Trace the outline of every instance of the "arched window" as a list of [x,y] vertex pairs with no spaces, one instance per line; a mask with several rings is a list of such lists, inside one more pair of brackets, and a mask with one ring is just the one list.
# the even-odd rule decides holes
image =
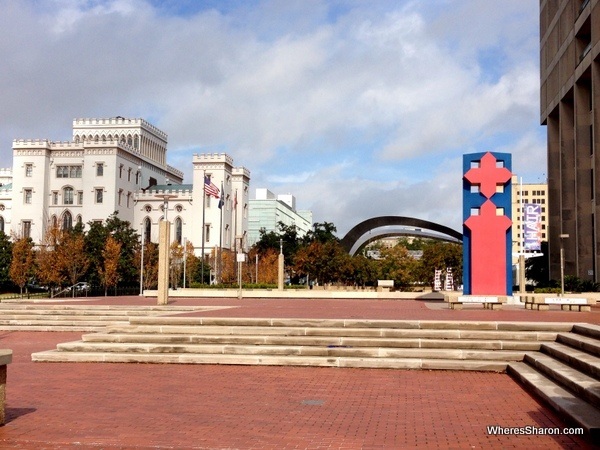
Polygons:
[[79,214],[76,218],[76,220],[77,224],[81,225],[82,223],[82,216],[80,215]]
[[181,218],[177,217],[175,221],[175,241],[179,244],[183,243],[182,242],[182,222]]
[[57,228],[58,226],[57,218],[54,214],[51,219],[51,222],[52,228]]
[[139,149],[139,136],[136,134],[134,137],[134,144],[133,144],[135,149]]
[[69,211],[65,211],[63,215],[62,222],[62,229],[65,230],[71,230],[72,228],[72,216],[70,212]]
[[146,217],[144,221],[144,242],[146,243],[151,241],[151,222],[150,218]]
[[132,147],[133,143],[131,135],[128,135],[127,139],[127,143],[130,147],[131,145]]
[[0,218],[0,232],[4,233],[4,223],[5,225],[4,219],[1,215]]
[[63,204],[67,205],[71,205],[74,203],[73,188],[71,187],[65,187],[63,190]]

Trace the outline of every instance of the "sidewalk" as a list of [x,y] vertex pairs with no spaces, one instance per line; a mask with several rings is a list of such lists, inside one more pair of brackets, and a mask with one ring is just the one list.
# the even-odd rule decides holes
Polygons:
[[[1,347],[14,350],[13,363],[8,366],[7,403],[7,424],[0,428],[0,449],[50,449],[237,448],[241,449],[334,448],[357,449],[438,448],[592,448],[579,436],[557,435],[488,436],[486,426],[519,427],[566,427],[558,416],[526,392],[506,374],[462,372],[285,367],[203,366],[170,365],[31,363],[31,352],[54,348],[57,343],[80,339],[81,333],[0,332]],[[509,306],[497,312],[474,307],[458,311],[449,310],[445,303],[404,300],[177,299],[173,305],[225,306],[230,308],[193,315],[228,317],[302,317],[447,320],[494,320],[555,321],[600,323],[600,307],[588,313],[554,311],[540,312]],[[87,299],[83,304],[154,305],[156,300],[137,297]]]

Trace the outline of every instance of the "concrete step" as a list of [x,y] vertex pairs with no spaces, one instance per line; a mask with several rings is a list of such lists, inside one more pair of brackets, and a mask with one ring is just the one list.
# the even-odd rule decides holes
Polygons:
[[472,350],[450,349],[420,348],[381,348],[377,347],[307,346],[288,345],[290,346],[256,345],[177,344],[145,343],[109,343],[76,341],[78,342],[62,343],[57,345],[57,350],[61,352],[138,353],[181,353],[216,354],[291,356],[335,356],[369,358],[416,358],[439,359],[480,360],[515,361],[523,359],[524,352],[501,350]]
[[119,326],[106,328],[108,333],[119,333],[148,334],[152,333],[175,334],[220,335],[249,335],[318,336],[392,338],[409,338],[486,340],[555,341],[557,332],[531,331],[525,331],[519,332],[509,331],[443,329],[353,328],[306,327],[266,326],[238,326],[224,325],[220,326],[206,325],[185,325],[179,324],[182,318],[167,318],[163,317],[161,321],[157,321],[155,325],[140,325],[138,319],[130,318],[131,326]]
[[524,362],[528,364],[547,377],[568,389],[582,399],[596,406],[600,406],[600,382],[597,380],[561,362],[549,355],[539,352],[532,352],[525,355]]
[[540,350],[544,353],[548,354],[559,360],[597,380],[600,380],[600,357],[572,347],[568,344],[564,344],[560,342],[556,342],[554,343],[542,343],[540,346]]
[[596,339],[600,340],[600,325],[589,324],[585,323],[586,324],[574,324],[573,327],[572,332]]
[[[550,322],[516,322],[464,321],[435,321],[413,320],[374,320],[352,319],[336,319],[254,318],[185,317],[168,317],[168,325],[203,326],[209,325],[218,326],[234,326],[310,328],[346,328],[355,329],[374,328],[381,329],[466,330],[508,331],[553,332],[567,332],[572,330],[572,323]],[[131,325],[156,325],[167,324],[164,317],[131,317]]]
[[62,325],[38,325],[40,324],[32,325],[4,325],[0,326],[0,331],[24,331],[47,332],[93,332],[98,331],[104,328],[104,326],[88,326],[88,325],[79,323],[68,326]]
[[600,357],[600,341],[592,337],[590,337],[576,333],[558,333],[557,338],[557,342],[559,342],[574,348],[578,349],[595,356]]
[[43,319],[41,318],[37,320],[8,320],[0,319],[0,327],[7,327],[11,326],[20,328],[24,326],[52,327],[53,326],[67,327],[78,326],[86,326],[98,328],[103,328],[107,326],[115,326],[126,325],[128,322],[126,317],[120,321],[116,320],[113,318],[104,320],[85,318],[74,320],[57,320],[54,318]]
[[10,304],[0,303],[0,315],[3,310],[39,310],[60,311],[64,310],[77,311],[91,311],[95,310],[102,311],[127,311],[131,310],[140,311],[175,312],[209,311],[211,310],[227,308],[228,307],[196,306],[184,306],[162,305],[52,305],[30,304],[18,304],[12,303]]
[[142,316],[155,316],[173,313],[169,311],[158,311],[154,310],[150,311],[132,310],[108,310],[104,309],[100,310],[78,310],[66,309],[60,310],[38,309],[2,309],[0,312],[0,318],[27,317],[33,318],[40,317],[49,316],[61,318],[62,317],[93,317],[97,316],[104,317],[109,317],[114,316],[119,317]]
[[122,313],[118,315],[101,315],[97,314],[89,315],[88,314],[76,315],[68,314],[70,315],[62,314],[57,315],[51,314],[40,314],[36,315],[22,314],[8,314],[10,315],[0,314],[0,324],[11,322],[27,322],[46,321],[51,320],[57,322],[62,321],[66,322],[81,321],[117,321],[129,324],[129,316]]
[[450,348],[471,349],[536,351],[540,349],[541,341],[535,341],[444,339],[398,338],[394,339],[390,338],[307,336],[222,335],[168,334],[164,333],[148,334],[109,333],[98,332],[100,333],[82,335],[82,341],[95,342],[165,343],[229,344],[264,345],[296,345],[312,346],[391,347],[414,348]]
[[507,361],[469,360],[456,360],[416,358],[374,358],[340,357],[296,356],[244,355],[187,354],[121,353],[60,352],[55,350],[32,354],[32,360],[39,362],[102,362],[125,363],[160,363],[203,364],[256,365],[305,366],[360,368],[417,369],[426,370],[469,370],[502,372],[506,370]]
[[595,443],[600,443],[600,411],[592,405],[586,402],[524,362],[510,362],[507,366],[507,372],[514,378],[526,387],[528,391],[532,392],[541,398],[555,410],[570,424],[582,427]]

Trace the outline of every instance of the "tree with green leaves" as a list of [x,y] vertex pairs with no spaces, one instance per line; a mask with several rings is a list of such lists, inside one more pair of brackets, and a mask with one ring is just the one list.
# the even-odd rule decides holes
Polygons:
[[105,222],[89,222],[90,228],[86,234],[85,240],[86,252],[90,257],[90,262],[88,278],[91,283],[97,285],[102,283],[98,276],[103,265],[102,252],[104,250],[108,236],[112,236],[121,246],[121,251],[119,256],[118,269],[120,276],[120,282],[128,285],[132,285],[137,283],[139,279],[139,249],[140,243],[138,234],[131,226],[129,222],[119,218],[117,211],[109,216]]
[[526,278],[533,281],[537,287],[549,287],[551,282],[550,277],[549,265],[548,248],[548,242],[544,241],[541,244],[541,255],[539,256],[527,258],[525,261],[525,270]]
[[423,247],[423,254],[415,272],[417,280],[423,283],[433,284],[434,274],[436,269],[440,270],[444,270],[448,268],[452,268],[453,278],[455,285],[462,284],[462,264],[463,250],[461,244],[437,241],[431,241]]
[[324,243],[332,241],[340,241],[334,234],[337,230],[334,224],[329,222],[323,222],[321,223],[317,222],[313,224],[313,229],[308,232],[305,237],[304,240],[305,243],[316,242],[314,241]]
[[400,245],[389,248],[383,248],[381,251],[381,258],[379,261],[379,272],[378,279],[394,280],[395,287],[405,287],[410,285],[414,280],[414,274],[417,263],[410,255],[407,249]]
[[2,231],[0,231],[0,293],[6,291],[10,289],[14,286],[9,275],[9,269],[11,264],[12,256],[12,243],[8,236]]

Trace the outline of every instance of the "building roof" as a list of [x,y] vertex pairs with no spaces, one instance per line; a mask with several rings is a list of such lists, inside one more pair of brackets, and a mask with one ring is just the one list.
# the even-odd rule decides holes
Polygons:
[[6,183],[8,184],[0,185],[0,191],[11,191],[12,189],[12,183]]
[[162,185],[154,185],[145,190],[151,192],[168,192],[189,191],[193,191],[193,184],[171,184],[167,185],[166,184]]

